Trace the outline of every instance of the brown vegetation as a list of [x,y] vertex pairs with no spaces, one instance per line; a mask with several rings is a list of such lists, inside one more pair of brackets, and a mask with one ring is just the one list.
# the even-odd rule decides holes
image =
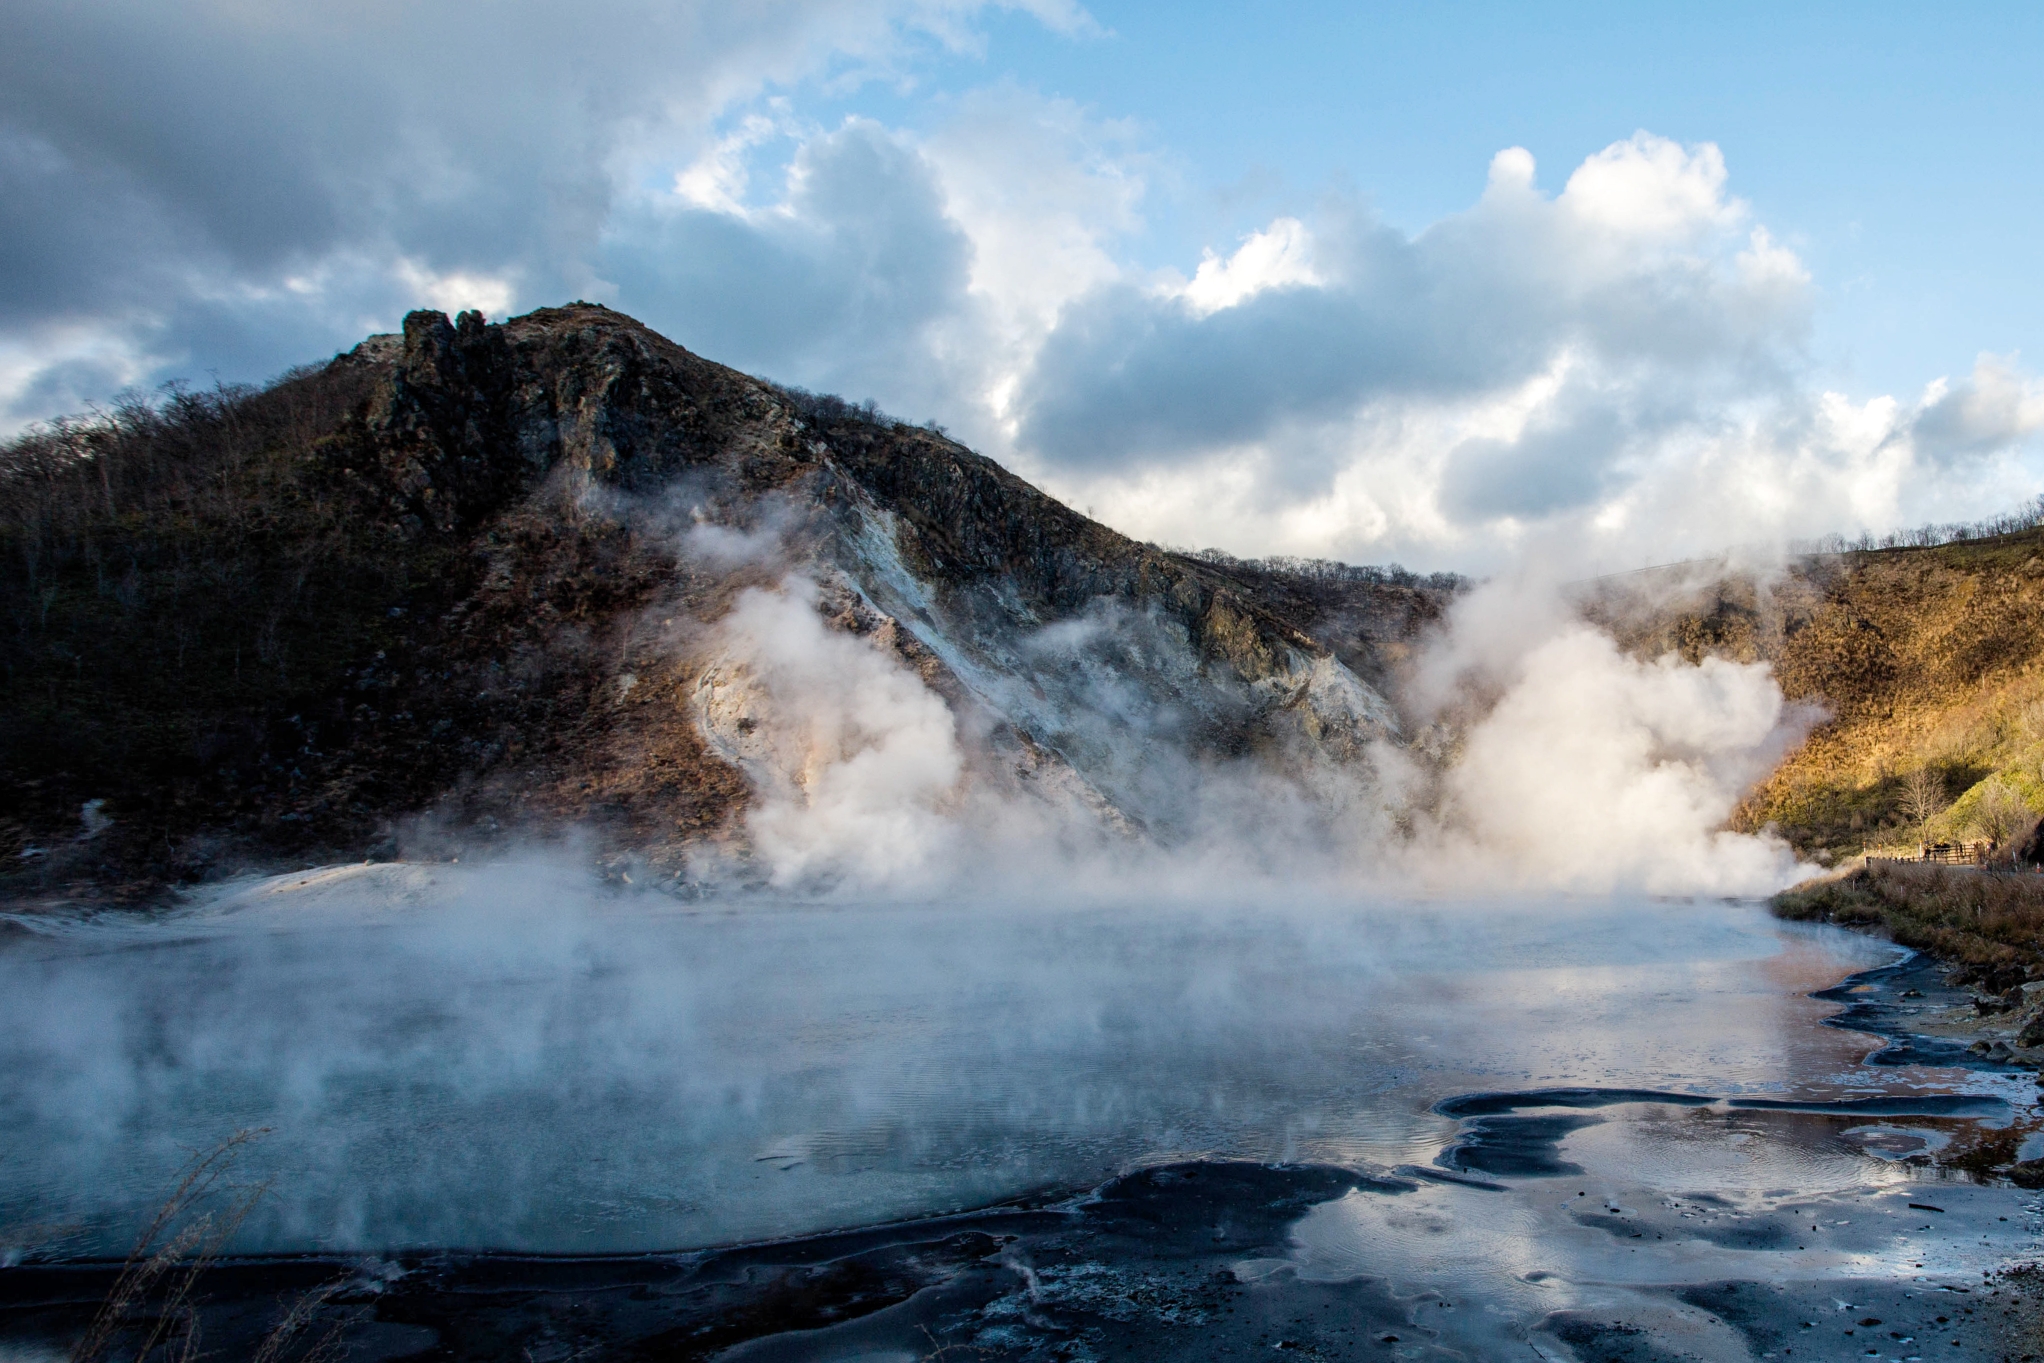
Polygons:
[[584,752],[537,780],[532,769],[567,746],[589,748],[588,720],[609,669],[599,657],[670,566],[616,518],[576,516],[557,499],[531,499],[559,452],[523,450],[467,384],[503,385],[503,336],[467,314],[458,330],[436,314],[415,316],[404,345],[373,346],[265,389],[179,393],[31,435],[0,451],[0,625],[10,636],[0,655],[0,850],[16,887],[134,898],[172,881],[250,866],[358,855],[391,845],[393,819],[453,794],[452,817],[487,821],[572,781],[578,795],[604,783]]
[[1641,655],[1675,652],[1693,661],[1709,654],[1772,664],[1788,699],[1819,707],[1824,720],[1747,799],[1734,819],[1742,831],[1775,826],[1805,855],[1834,860],[1873,847],[1978,837],[2007,840],[2044,809],[2044,529],[2033,528],[1939,545],[1844,552],[1794,561],[1778,574],[1704,573],[1689,581],[1646,577],[1598,585],[1587,609]]
[[1901,944],[1923,950],[1949,961],[1990,970],[2044,966],[2044,875],[1876,862],[1844,874],[1800,886],[1775,897],[1775,913],[1793,920],[1829,922],[1880,933]]

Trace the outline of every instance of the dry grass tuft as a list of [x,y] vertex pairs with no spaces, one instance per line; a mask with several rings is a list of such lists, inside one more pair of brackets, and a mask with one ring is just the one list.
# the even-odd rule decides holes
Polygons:
[[[185,1360],[199,1357],[200,1325],[193,1294],[199,1279],[262,1196],[263,1187],[237,1188],[225,1183],[242,1150],[263,1132],[240,1130],[212,1150],[195,1156],[185,1167],[174,1190],[139,1237],[118,1280],[85,1333],[72,1350],[70,1363],[104,1363],[117,1348],[143,1361],[162,1348],[161,1357]],[[205,1208],[204,1203],[225,1192],[225,1207]]]
[[[267,1129],[242,1130],[188,1161],[170,1195],[140,1235],[114,1285],[70,1355],[70,1363],[111,1363],[116,1357],[142,1363],[194,1363],[205,1356],[199,1288],[205,1274],[267,1191],[267,1184],[242,1185],[231,1181],[232,1170],[247,1147],[267,1133]],[[306,1340],[307,1332],[345,1283],[339,1279],[296,1300],[251,1355],[254,1363],[329,1363],[340,1356],[346,1317]]]
[[1779,917],[1804,921],[1826,921],[1849,927],[1878,929],[1892,940],[1954,962],[1989,967],[2044,964],[2044,875],[1925,865],[1875,863],[1840,876],[1800,886],[1776,896],[1772,908]]

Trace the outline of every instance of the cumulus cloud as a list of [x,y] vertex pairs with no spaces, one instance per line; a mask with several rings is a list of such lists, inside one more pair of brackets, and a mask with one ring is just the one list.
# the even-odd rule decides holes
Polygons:
[[1204,254],[1201,263],[1180,294],[1196,315],[1203,316],[1231,307],[1264,290],[1289,285],[1311,285],[1323,282],[1313,264],[1311,237],[1299,219],[1286,217],[1275,220],[1268,229],[1248,234],[1234,253],[1224,259],[1209,249]]
[[[1533,188],[1531,156],[1516,148],[1500,154],[1478,205],[1411,238],[1359,214],[1309,230],[1295,219],[1280,219],[1226,261],[1211,257],[1181,290],[1105,288],[1071,308],[1037,356],[1023,390],[1021,442],[1053,467],[1081,479],[1184,460],[1216,448],[1258,443],[1274,464],[1311,463],[1319,485],[1368,446],[1317,458],[1290,435],[1365,413],[1408,421],[1451,412],[1466,427],[1438,468],[1445,510],[1456,520],[1537,515],[1583,506],[1605,490],[1640,437],[1685,421],[1703,421],[1727,402],[1787,390],[1793,349],[1809,321],[1809,290],[1770,240],[1746,226],[1747,209],[1723,194],[1725,170],[1715,147],[1685,148],[1642,134],[1593,156],[1552,199]],[[1504,422],[1497,408],[1545,379],[1551,391]]]
[[[459,300],[504,308],[614,295],[599,266],[599,245],[620,204],[699,158],[727,133],[718,120],[774,89],[823,78],[846,82],[895,74],[918,46],[970,47],[982,0],[783,0],[738,6],[683,0],[612,0],[568,9],[531,0],[283,9],[216,0],[150,5],[128,0],[13,5],[0,68],[0,327],[16,337],[63,324],[121,336],[163,361],[258,375],[391,326],[406,307]],[[93,395],[90,376],[28,375],[5,392],[15,421],[49,412],[48,402]],[[1085,27],[1085,13],[1062,0],[1011,3],[1064,30]]]
[[1116,249],[1143,225],[1142,208],[1157,161],[1134,126],[1123,120],[1102,119],[1069,100],[1046,97],[1006,82],[959,98],[950,117],[923,142],[923,152],[938,174],[946,213],[972,241],[971,291],[991,304],[1013,340],[1030,346],[1040,341],[1067,300],[1121,277],[1127,267]]
[[1700,253],[1744,211],[1714,192],[1724,174],[1713,147],[1687,151],[1644,135],[1599,154],[1552,200],[1532,189],[1524,152],[1504,152],[1477,207],[1411,239],[1365,216],[1337,220],[1311,236],[1297,220],[1280,220],[1225,263],[1213,259],[1179,292],[1125,286],[1101,292],[1071,310],[1040,353],[1025,392],[1024,442],[1055,463],[1077,466],[1182,457],[1184,452],[1265,437],[1278,428],[1379,400],[1463,400],[1519,385],[1567,358],[1574,364],[1632,371],[1675,364],[1691,390],[1733,369],[1768,365],[1767,344],[1804,323],[1807,299]]
[[1980,356],[1971,375],[1955,385],[1942,378],[1929,386],[1918,410],[1908,424],[1907,434],[1918,452],[1940,463],[1988,453],[2005,447],[2044,428],[2044,385],[2019,373],[2014,357]]
[[[1550,190],[1524,148],[1499,150],[1472,206],[1410,234],[1339,196],[1282,212],[1189,258],[1147,257],[1146,214],[1183,176],[1133,122],[1007,81],[928,97],[889,124],[841,108],[877,77],[910,100],[921,51],[972,52],[979,0],[789,0],[744,7],[620,0],[574,15],[528,0],[277,14],[213,0],[157,8],[116,0],[67,7],[35,0],[17,13],[0,72],[0,426],[52,415],[171,374],[254,378],[353,342],[419,304],[499,313],[584,296],[617,305],[700,351],[754,372],[929,418],[1128,533],[1154,540],[1486,571],[1537,543],[1590,571],[1749,541],[1974,515],[2029,497],[2044,400],[2016,357],[1991,357],[1912,400],[1826,389],[1808,351],[1821,285],[1739,196],[1720,149],[1638,132],[1589,155]],[[1085,12],[1056,0],[1021,7],[1055,29],[1085,30]]]
[[[1724,157],[1710,144],[1683,146],[1643,132],[1588,157],[1552,196],[1539,190],[1532,155],[1513,147],[1494,157],[1486,190],[1471,208],[1408,237],[1358,209],[1330,210],[1311,223],[1288,216],[1164,286],[1129,272],[1070,302],[1014,390],[1014,455],[1055,489],[1144,538],[1357,559],[1391,557],[1484,570],[1537,543],[1583,572],[1747,542],[1890,524],[1909,516],[1978,514],[2029,494],[2023,443],[2040,428],[2039,388],[2009,359],[1985,357],[1965,381],[1934,384],[1916,405],[1825,390],[1807,348],[1818,292],[1803,262],[1731,194]],[[1942,476],[1956,462],[1968,463],[1974,480],[1959,488]]]
[[622,212],[605,238],[604,271],[645,321],[689,346],[728,363],[819,388],[864,393],[885,385],[896,402],[904,400],[905,386],[893,377],[929,368],[938,340],[935,330],[956,318],[973,256],[968,238],[945,214],[933,167],[917,150],[870,121],[854,120],[803,141],[789,168],[786,196],[760,209],[667,197],[634,204]]

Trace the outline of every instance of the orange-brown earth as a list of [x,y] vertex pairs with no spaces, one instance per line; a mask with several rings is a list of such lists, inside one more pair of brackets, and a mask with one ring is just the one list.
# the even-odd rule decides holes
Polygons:
[[[1796,560],[1774,573],[1662,573],[1600,583],[1586,609],[1642,655],[1674,651],[1693,661],[1708,654],[1771,663],[1787,698],[1820,707],[1825,718],[1743,802],[1733,826],[1752,831],[1773,825],[1806,855],[1828,861],[1880,847],[1912,848],[1923,840],[1987,838],[2010,842],[2044,809],[2044,529],[1935,546],[1842,553]],[[1914,773],[1929,775],[1930,809],[1912,808],[1908,788]]]

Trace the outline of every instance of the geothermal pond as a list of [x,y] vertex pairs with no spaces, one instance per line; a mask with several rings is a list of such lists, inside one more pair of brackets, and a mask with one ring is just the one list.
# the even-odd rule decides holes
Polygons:
[[1592,900],[1133,903],[701,904],[599,893],[560,872],[527,868],[347,868],[243,886],[163,919],[27,920],[0,935],[0,1260],[29,1266],[124,1252],[192,1152],[257,1127],[235,1176],[268,1183],[234,1249],[414,1266],[447,1249],[497,1251],[472,1262],[656,1262],[685,1275],[731,1259],[673,1252],[778,1242],[722,1281],[879,1254],[906,1285],[817,1317],[758,1357],[910,1359],[942,1342],[1012,1357],[1188,1356],[1302,1347],[1325,1357],[1999,1357],[1983,1326],[1987,1272],[2036,1245],[2035,1197],[1968,1172],[2044,1150],[2033,1082],[1931,1042],[1911,1047],[1824,1022],[1856,999],[1898,1006],[1907,986],[1938,996],[1937,976],[1892,947],[1841,931],[1780,924],[1755,903]]

